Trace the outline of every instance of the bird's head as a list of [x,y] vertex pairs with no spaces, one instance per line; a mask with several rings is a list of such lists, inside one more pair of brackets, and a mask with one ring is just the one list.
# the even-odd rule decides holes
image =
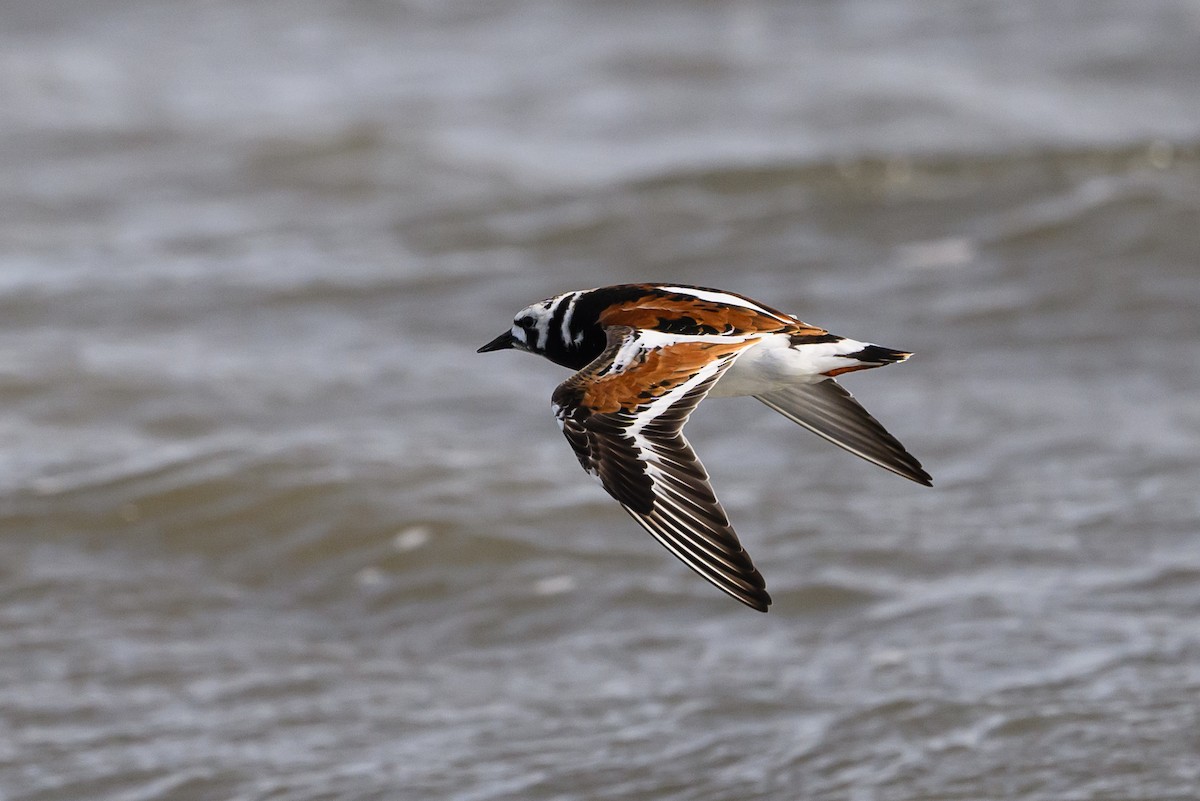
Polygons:
[[553,347],[549,342],[551,335],[550,327],[556,298],[534,304],[523,309],[514,316],[511,328],[481,347],[477,352],[482,353],[506,349],[518,349],[544,356],[548,348]]

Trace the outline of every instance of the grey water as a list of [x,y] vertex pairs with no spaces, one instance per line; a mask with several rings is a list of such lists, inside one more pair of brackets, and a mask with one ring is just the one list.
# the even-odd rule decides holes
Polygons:
[[[0,7],[0,799],[30,801],[413,799],[1040,799],[1194,800],[1200,771],[1200,7],[1189,0],[737,2],[500,2],[23,0]],[[553,422],[548,400],[563,371],[522,353],[475,354],[524,304],[564,291],[640,279],[676,281],[736,290],[844,335],[916,352],[907,364],[845,377],[844,383],[934,474],[928,490],[850,457],[746,398],[702,404],[687,431],[776,602],[767,616],[747,610],[700,580],[649,538],[581,470]]]

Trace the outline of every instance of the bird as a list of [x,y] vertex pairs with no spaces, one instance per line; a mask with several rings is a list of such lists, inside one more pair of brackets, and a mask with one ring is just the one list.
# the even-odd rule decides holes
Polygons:
[[681,430],[695,408],[707,396],[751,396],[810,431],[857,456],[922,485],[932,486],[932,479],[917,460],[835,380],[839,375],[906,361],[911,353],[839,336],[739,294],[718,289],[670,283],[632,283],[568,292],[527,306],[515,315],[510,328],[477,350],[478,354],[508,349],[530,352],[575,372],[554,390],[550,403],[558,423],[584,470],[593,475],[630,516],[687,566],[721,590],[751,608],[765,613],[772,602],[764,579],[740,541],[711,486],[708,474]]

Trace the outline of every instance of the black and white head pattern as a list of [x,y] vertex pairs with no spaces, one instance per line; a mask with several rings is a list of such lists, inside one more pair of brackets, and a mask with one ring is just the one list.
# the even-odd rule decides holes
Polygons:
[[516,347],[544,357],[555,363],[574,369],[580,369],[599,355],[605,347],[605,333],[597,321],[598,310],[587,309],[587,314],[576,313],[580,298],[589,295],[589,291],[577,291],[557,296],[528,306],[515,315],[511,333]]

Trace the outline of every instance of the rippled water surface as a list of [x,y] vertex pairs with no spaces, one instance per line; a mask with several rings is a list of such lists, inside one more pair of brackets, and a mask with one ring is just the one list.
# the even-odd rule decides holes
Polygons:
[[[43,0],[0,8],[0,696],[0,799],[56,800],[363,799],[1194,799],[1200,774],[1200,47],[1200,11],[1193,2],[590,2],[68,2]],[[475,354],[526,303],[562,291],[630,280],[669,280],[735,289],[837,332],[918,353],[909,363],[844,380],[935,475],[929,491],[837,451],[749,399],[714,399],[700,407],[688,431],[777,602],[767,616],[748,611],[697,578],[639,530],[579,468],[548,412],[561,369],[519,353]]]

